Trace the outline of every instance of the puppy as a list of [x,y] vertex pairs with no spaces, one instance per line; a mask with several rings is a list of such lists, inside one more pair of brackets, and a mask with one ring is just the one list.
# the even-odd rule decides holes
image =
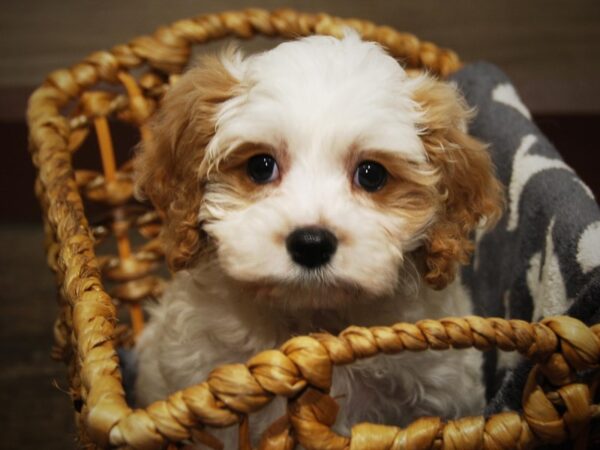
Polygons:
[[[458,265],[467,263],[474,246],[470,236],[476,228],[493,224],[501,214],[502,192],[484,145],[465,133],[470,111],[454,87],[424,74],[410,77],[397,62],[375,43],[363,42],[356,34],[348,31],[343,39],[316,36],[282,44],[267,52],[247,57],[230,48],[219,57],[206,57],[171,88],[151,125],[153,139],[144,146],[137,160],[138,188],[163,214],[166,257],[175,275],[166,293],[150,311],[150,320],[137,345],[139,370],[135,395],[142,406],[204,380],[217,365],[245,361],[262,350],[274,348],[296,335],[319,331],[337,333],[350,325],[368,326],[472,314],[469,297],[456,279]],[[480,413],[484,404],[480,355],[469,349],[375,357],[334,371],[332,394],[343,404],[335,429],[345,433],[358,420],[403,425],[422,415],[451,417]],[[275,402],[251,418],[258,431],[285,413],[283,401]],[[234,448],[236,431],[220,432],[227,448]]]

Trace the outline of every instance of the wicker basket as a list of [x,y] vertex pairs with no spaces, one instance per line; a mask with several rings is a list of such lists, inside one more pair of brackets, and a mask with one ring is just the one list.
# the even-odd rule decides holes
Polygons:
[[[122,120],[139,128],[143,140],[148,138],[144,124],[165,91],[187,64],[193,45],[229,36],[249,38],[255,35],[294,37],[316,33],[338,35],[344,25],[354,27],[368,40],[378,41],[410,68],[425,69],[445,77],[461,65],[456,54],[407,34],[361,20],[343,20],[323,14],[305,14],[287,10],[272,12],[253,9],[209,15],[180,21],[108,51],[97,52],[70,68],[53,72],[31,96],[28,112],[32,158],[39,171],[35,189],[43,207],[48,265],[55,271],[59,292],[60,313],[56,322],[54,356],[68,363],[71,392],[82,446],[151,449],[195,440],[217,449],[221,445],[204,426],[239,426],[240,448],[249,449],[248,416],[277,396],[288,397],[288,415],[275,423],[264,433],[259,449],[291,449],[298,443],[308,449],[426,449],[527,448],[574,439],[576,448],[586,448],[593,419],[599,417],[600,407],[592,403],[599,378],[597,371],[588,385],[578,380],[575,372],[597,368],[600,361],[600,325],[590,328],[570,317],[556,317],[532,324],[521,321],[474,317],[421,321],[416,324],[399,323],[391,327],[349,328],[336,337],[323,334],[293,338],[279,349],[262,352],[246,363],[215,368],[206,382],[190,387],[144,409],[131,409],[126,402],[116,347],[130,344],[144,324],[140,301],[159,294],[164,282],[156,275],[163,258],[159,242],[160,218],[150,207],[132,200],[131,163],[116,166],[108,119]],[[404,429],[386,425],[356,424],[349,438],[331,431],[338,407],[328,393],[333,365],[348,364],[377,354],[430,349],[442,351],[451,347],[518,351],[535,362],[522,397],[522,411],[445,422],[439,418],[422,418]],[[76,170],[72,165],[73,156],[89,135],[95,135],[101,152],[102,171]],[[117,325],[118,306],[130,310],[131,326]],[[101,219],[89,221],[90,210]]]

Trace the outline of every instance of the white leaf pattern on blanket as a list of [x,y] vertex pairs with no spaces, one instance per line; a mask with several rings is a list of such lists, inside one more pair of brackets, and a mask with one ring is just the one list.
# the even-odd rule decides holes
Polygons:
[[589,224],[582,234],[579,240],[577,248],[577,259],[583,272],[587,273],[600,265],[600,221]]
[[519,205],[521,196],[525,186],[530,179],[536,174],[549,169],[561,169],[571,171],[573,170],[561,160],[548,158],[544,156],[527,153],[538,140],[536,136],[532,134],[528,134],[522,138],[521,143],[515,154],[513,162],[511,178],[508,191],[509,197],[509,215],[507,227],[507,231],[515,231],[517,227],[519,219]]
[[552,218],[546,234],[546,240],[542,264],[542,252],[536,252],[530,260],[526,277],[529,290],[534,303],[534,308],[532,316],[532,320],[536,321],[542,318],[563,313],[567,309],[571,302],[567,298],[566,288],[560,268],[559,260],[554,250],[553,231],[556,218]]
[[512,107],[518,111],[524,116],[529,119],[531,119],[531,115],[529,111],[526,107],[522,102],[517,93],[515,89],[511,84],[507,83],[502,83],[495,87],[492,92],[492,98],[494,101],[502,103]]

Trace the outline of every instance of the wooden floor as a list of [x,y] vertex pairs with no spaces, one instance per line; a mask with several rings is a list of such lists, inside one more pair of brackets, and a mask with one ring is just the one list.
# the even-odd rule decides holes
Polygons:
[[62,364],[49,359],[52,342],[52,326],[57,309],[53,276],[45,264],[43,253],[42,228],[37,224],[2,224],[0,229],[0,422],[2,429],[0,433],[0,449],[67,449],[76,447],[72,408],[69,397],[66,393],[66,371]]

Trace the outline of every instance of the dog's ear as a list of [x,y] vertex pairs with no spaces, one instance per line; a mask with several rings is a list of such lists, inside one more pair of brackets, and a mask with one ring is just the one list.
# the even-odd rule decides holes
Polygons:
[[467,263],[474,248],[472,232],[479,226],[492,227],[501,215],[504,203],[503,188],[495,176],[493,165],[485,145],[467,134],[466,125],[472,113],[462,97],[452,85],[438,81],[430,77],[421,77],[417,86],[413,98],[422,110],[422,121],[419,125],[422,130],[421,136],[430,163],[439,170],[440,178],[438,189],[440,201],[436,219],[427,231],[424,248],[424,278],[429,285],[436,289],[442,289],[455,278],[458,265]]
[[216,113],[220,104],[232,97],[236,82],[219,57],[205,57],[199,61],[199,65],[182,76],[166,93],[157,112],[149,123],[150,139],[142,145],[135,161],[136,191],[140,196],[149,198],[164,220],[162,238],[169,267],[173,270],[179,270],[190,266],[199,252],[201,244],[198,215],[202,198],[206,174],[202,170],[206,147],[215,132]]

